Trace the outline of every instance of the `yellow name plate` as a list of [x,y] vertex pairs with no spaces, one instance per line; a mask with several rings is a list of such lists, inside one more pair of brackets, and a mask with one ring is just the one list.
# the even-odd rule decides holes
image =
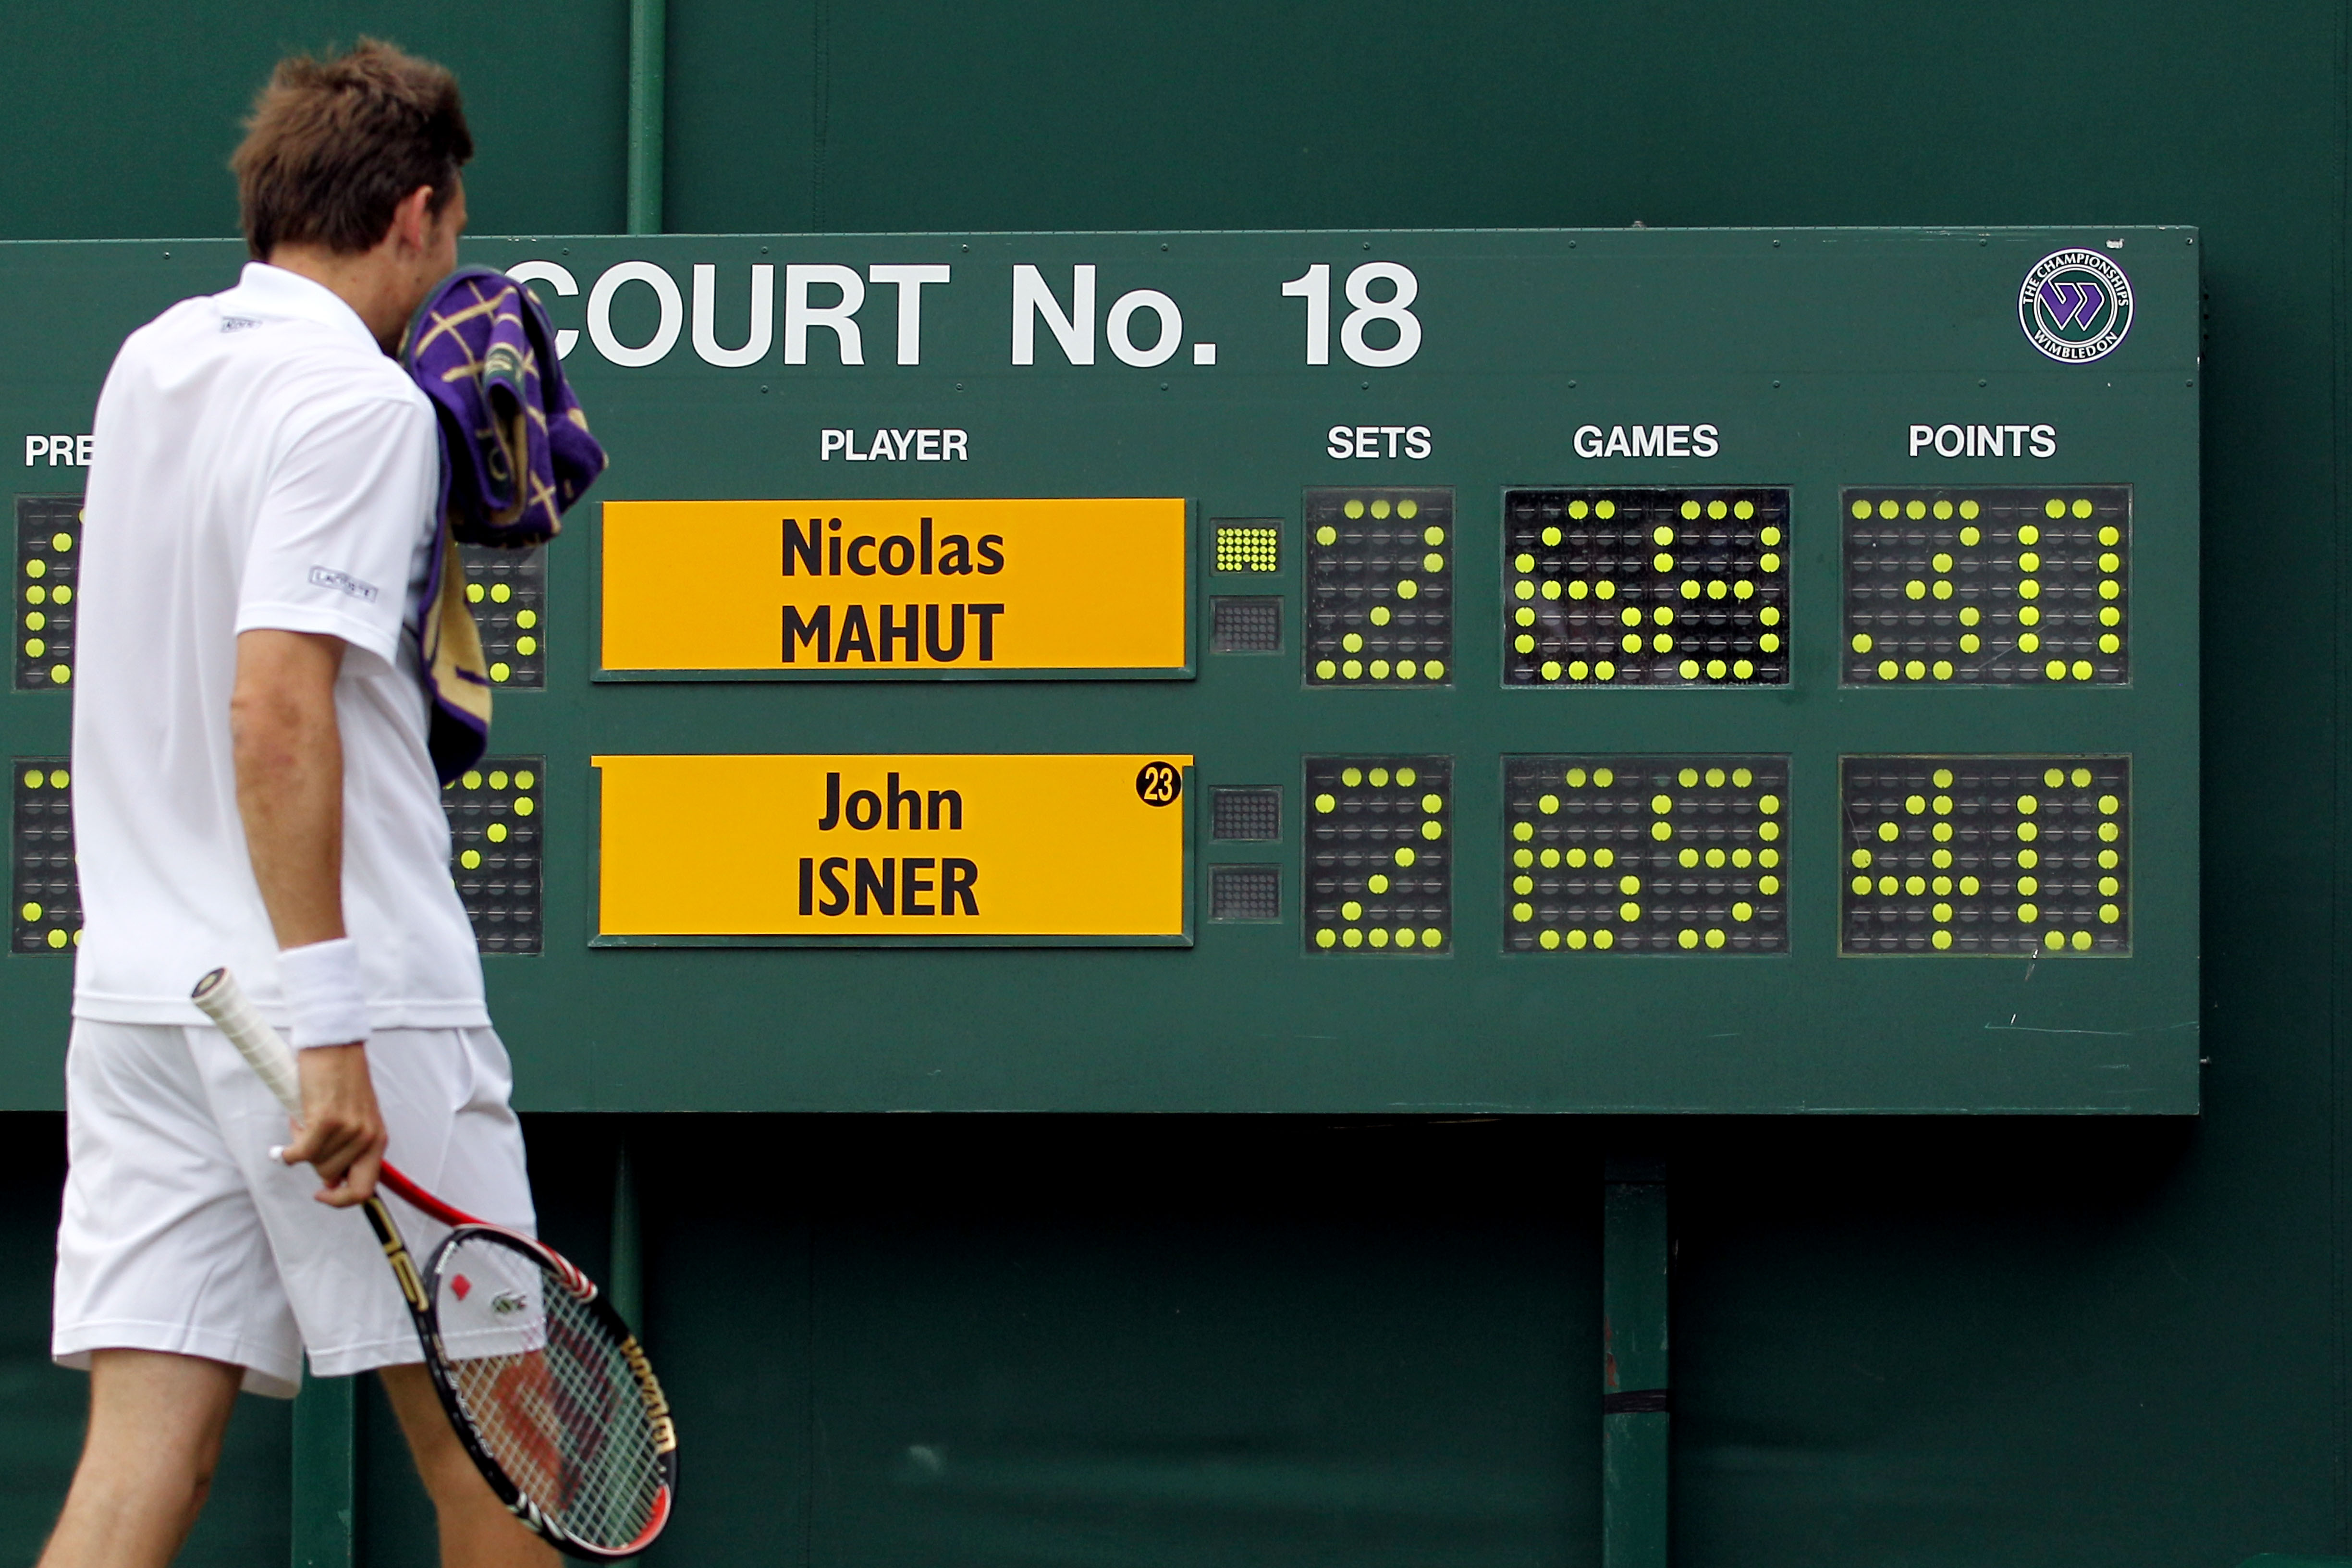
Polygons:
[[707,673],[757,677],[870,678],[1183,675],[1190,672],[1189,535],[1186,502],[1179,498],[836,501],[609,501],[603,507],[601,665],[605,675]]
[[1087,943],[1186,941],[1186,754],[1064,755],[606,755],[592,759],[602,773],[598,940],[607,942],[862,940],[877,943],[969,940]]

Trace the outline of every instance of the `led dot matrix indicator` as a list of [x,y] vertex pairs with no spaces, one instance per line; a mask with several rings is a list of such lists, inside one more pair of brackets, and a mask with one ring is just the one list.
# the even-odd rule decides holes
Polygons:
[[1505,949],[1508,952],[1777,953],[1789,952],[1787,893],[1790,759],[1780,755],[1588,755],[1505,758]]
[[479,629],[489,676],[494,683],[519,688],[545,687],[545,590],[543,546],[520,551],[477,545],[460,546],[467,576],[466,594]]
[[453,878],[475,931],[479,951],[489,953],[537,953],[542,944],[541,816],[545,766],[542,757],[487,758],[444,789],[444,806],[451,829]]
[[1307,489],[1304,509],[1307,559],[1306,672],[1310,686],[1430,686],[1448,683],[1453,655],[1454,491],[1440,488],[1392,489],[1335,487]]
[[20,691],[66,689],[71,682],[82,505],[79,496],[18,496],[16,500],[16,580],[15,686]]
[[81,923],[71,816],[70,776],[65,757],[21,757],[13,759],[12,951],[17,953],[65,952],[79,944]]
[[1436,954],[1451,950],[1451,759],[1440,756],[1308,757],[1305,766],[1307,814],[1305,864],[1306,944],[1309,954]]
[[1843,836],[1842,951],[1847,954],[2127,955],[2130,951],[2130,759],[2118,756],[1851,756],[1842,760]]
[[1212,650],[1218,653],[1271,653],[1281,651],[1285,605],[1282,599],[1271,596],[1223,597],[1212,598]]
[[1612,686],[1784,685],[1788,683],[1790,492],[1783,488],[1507,489],[1504,499],[1504,668],[1507,685]]
[[1218,841],[1273,842],[1281,839],[1281,790],[1275,787],[1219,787],[1212,790],[1212,839]]
[[1281,868],[1274,865],[1261,864],[1216,865],[1210,868],[1210,919],[1214,921],[1271,922],[1280,920]]
[[2099,486],[1915,489],[1849,489],[1843,492],[1845,589],[1843,685],[1946,682],[1994,685],[2127,684],[2131,486]]
[[1216,521],[1212,523],[1213,570],[1221,574],[1272,574],[1279,571],[1281,523],[1274,520]]

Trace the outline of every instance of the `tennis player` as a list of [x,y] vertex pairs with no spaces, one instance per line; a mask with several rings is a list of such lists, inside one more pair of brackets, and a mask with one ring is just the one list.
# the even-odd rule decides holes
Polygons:
[[[291,1397],[301,1376],[378,1371],[436,1506],[446,1565],[553,1564],[556,1556],[498,1504],[441,1415],[395,1285],[359,1214],[389,1144],[415,1179],[487,1220],[528,1230],[534,1220],[506,1051],[489,1026],[474,937],[452,882],[414,630],[433,539],[439,459],[434,412],[391,355],[427,289],[452,269],[467,211],[459,171],[473,151],[453,76],[385,45],[366,42],[340,58],[284,60],[261,95],[234,160],[251,261],[230,290],[180,302],[126,340],[100,395],[85,516],[71,768],[84,925],[66,1071],[69,1156],[56,1272],[53,1354],[91,1375],[89,1436],[43,1568],[166,1564],[199,1514],[237,1391]],[[262,1082],[186,999],[196,976],[228,964],[299,1050],[303,1113],[293,1132]],[[411,1241],[428,1247],[439,1227],[404,1210]]]

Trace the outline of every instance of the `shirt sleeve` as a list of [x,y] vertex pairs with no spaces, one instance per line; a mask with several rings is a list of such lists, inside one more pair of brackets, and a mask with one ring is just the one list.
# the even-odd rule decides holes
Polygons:
[[410,576],[437,495],[439,453],[433,413],[421,400],[371,397],[320,411],[294,434],[268,476],[240,585],[236,631],[266,628],[331,635],[393,662],[407,616]]

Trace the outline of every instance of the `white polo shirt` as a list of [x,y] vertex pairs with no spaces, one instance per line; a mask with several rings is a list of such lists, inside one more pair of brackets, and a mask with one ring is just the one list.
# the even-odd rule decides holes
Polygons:
[[335,693],[343,754],[342,898],[375,1028],[487,1026],[476,941],[448,872],[448,833],[426,745],[427,720],[411,628],[428,557],[440,459],[430,403],[337,295],[294,273],[254,262],[234,289],[179,303],[125,341],[99,398],[85,510],[74,685],[72,796],[84,928],[76,964],[75,1016],[121,1023],[201,1024],[187,994],[203,973],[226,963],[267,1012],[280,1010],[277,947],[251,868],[236,803],[229,714],[238,633],[257,627],[333,635],[348,644]]

